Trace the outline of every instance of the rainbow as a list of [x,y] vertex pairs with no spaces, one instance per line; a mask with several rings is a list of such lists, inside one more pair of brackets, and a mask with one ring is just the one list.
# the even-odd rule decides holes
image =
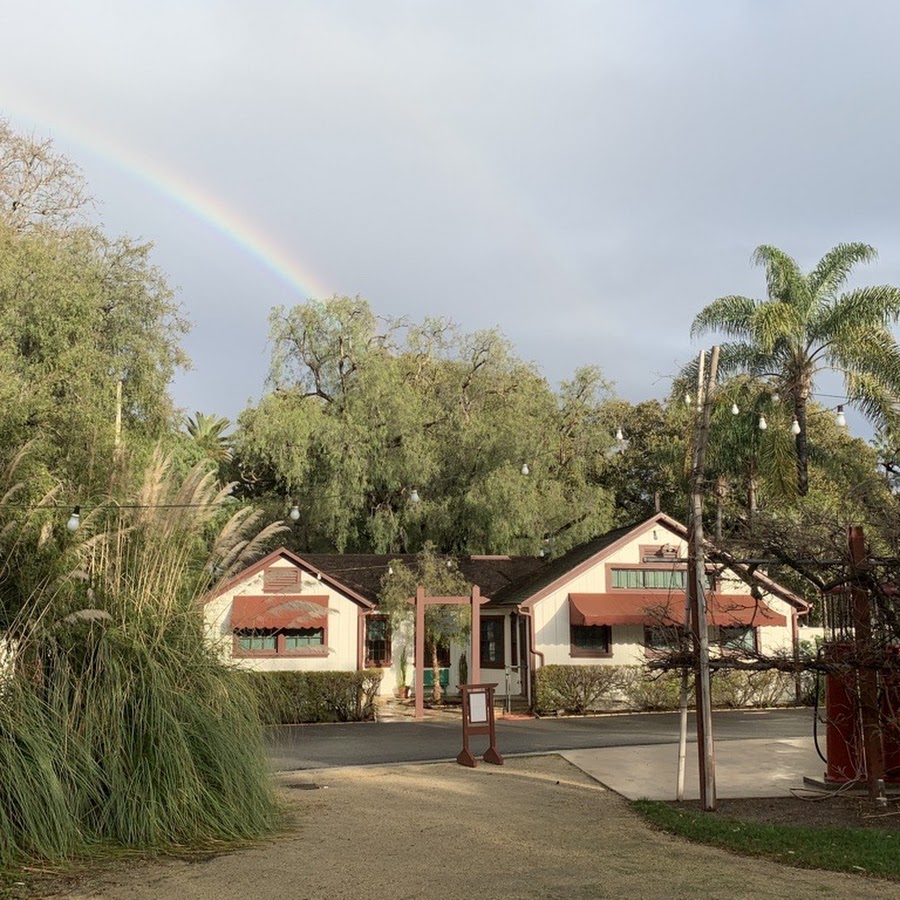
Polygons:
[[317,276],[292,253],[245,215],[152,158],[117,138],[86,127],[62,115],[45,111],[35,116],[36,105],[29,103],[29,111],[16,110],[14,115],[48,131],[52,138],[54,133],[102,158],[127,174],[137,177],[239,246],[285,282],[307,298],[328,298],[334,293],[323,278]]

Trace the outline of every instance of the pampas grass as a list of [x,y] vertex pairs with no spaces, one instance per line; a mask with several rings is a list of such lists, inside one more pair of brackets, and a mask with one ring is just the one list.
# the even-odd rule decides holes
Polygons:
[[[278,815],[263,752],[254,697],[237,672],[218,663],[203,636],[202,599],[217,579],[227,577],[260,551],[277,528],[249,536],[258,522],[252,510],[241,508],[228,515],[227,492],[201,464],[178,483],[165,457],[156,454],[132,503],[104,504],[86,513],[82,532],[56,537],[56,568],[30,580],[38,586],[16,612],[6,634],[7,661],[0,692],[0,867],[38,858],[58,860],[100,845],[159,848],[252,838],[271,831]],[[0,532],[20,549],[31,540],[47,542],[46,523],[22,523]],[[6,608],[15,600],[14,578],[0,585]]]

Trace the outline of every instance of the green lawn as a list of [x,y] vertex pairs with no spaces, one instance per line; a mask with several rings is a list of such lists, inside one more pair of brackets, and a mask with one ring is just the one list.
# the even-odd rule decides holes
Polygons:
[[659,829],[699,842],[713,845],[736,853],[762,857],[794,866],[852,873],[863,873],[900,880],[900,832],[888,832],[874,829],[773,825],[741,822],[714,814],[679,808],[657,801],[640,800],[631,804],[635,810]]

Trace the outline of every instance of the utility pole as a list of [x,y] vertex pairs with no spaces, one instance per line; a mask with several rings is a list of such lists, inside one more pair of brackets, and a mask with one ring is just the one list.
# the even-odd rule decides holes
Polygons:
[[714,346],[711,352],[709,370],[702,393],[698,395],[698,417],[693,446],[691,478],[691,489],[688,531],[688,560],[687,587],[695,656],[695,686],[700,798],[703,811],[716,810],[715,756],[712,728],[706,589],[707,585],[703,531],[704,465],[720,347]]

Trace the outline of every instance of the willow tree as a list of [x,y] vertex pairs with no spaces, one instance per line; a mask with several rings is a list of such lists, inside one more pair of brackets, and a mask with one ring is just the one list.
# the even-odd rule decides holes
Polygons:
[[274,353],[270,377],[274,391],[240,416],[234,439],[235,464],[247,495],[278,497],[282,514],[289,497],[298,504],[298,549],[331,549],[385,553],[418,551],[429,541],[447,553],[537,553],[545,534],[559,533],[570,544],[607,530],[611,523],[610,494],[595,478],[597,460],[614,439],[594,415],[598,395],[608,389],[596,373],[583,373],[557,396],[533,364],[517,358],[505,337],[494,329],[462,334],[451,322],[429,319],[419,324],[380,318],[360,298],[336,298],[273,311],[271,338]]
[[889,425],[896,416],[895,407],[900,391],[900,348],[889,327],[900,318],[900,289],[887,285],[844,290],[854,265],[875,260],[875,248],[858,242],[834,246],[810,272],[803,272],[795,260],[777,248],[763,244],[754,251],[753,261],[765,268],[767,288],[765,300],[733,295],[718,298],[697,314],[691,329],[693,336],[716,331],[734,340],[722,345],[719,368],[723,376],[743,371],[767,379],[788,400],[798,426],[795,442],[798,493],[808,494],[808,407],[819,373],[829,368],[843,375],[847,400],[878,426]]

